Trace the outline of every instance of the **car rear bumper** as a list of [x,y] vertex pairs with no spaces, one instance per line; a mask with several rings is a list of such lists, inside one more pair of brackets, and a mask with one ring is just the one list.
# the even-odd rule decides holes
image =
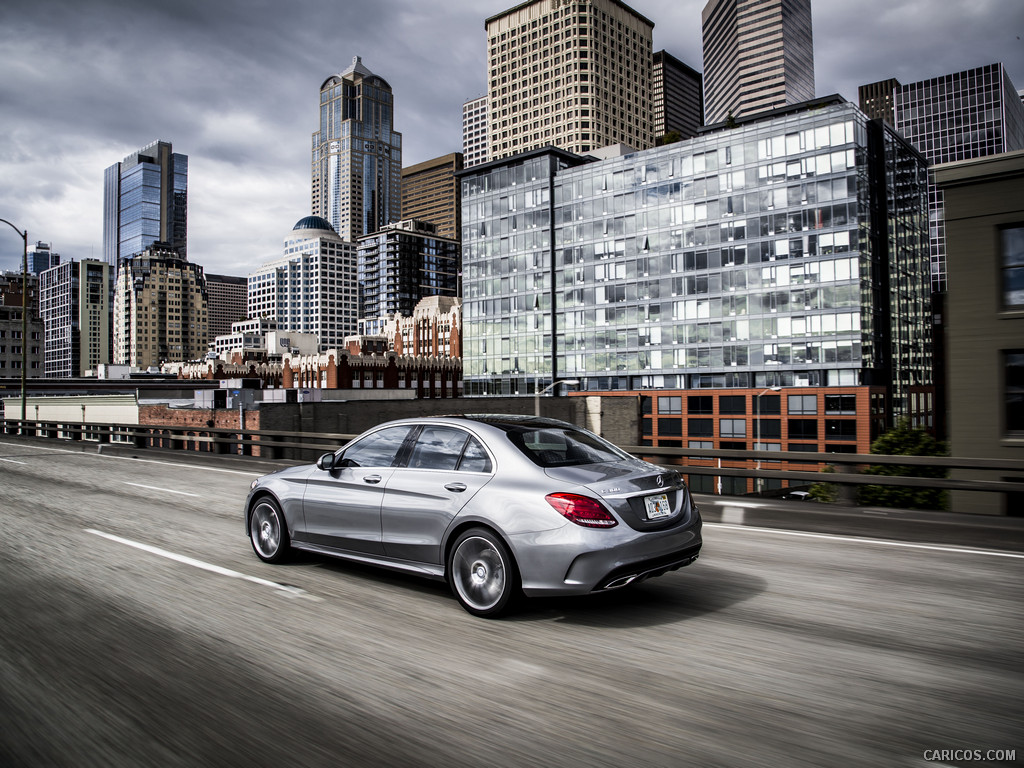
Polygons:
[[529,596],[548,596],[582,594],[609,590],[636,583],[688,565],[698,558],[702,544],[700,516],[694,511],[690,523],[665,531],[640,533],[621,526],[608,530],[593,530],[570,524],[556,530],[530,535],[523,542],[512,536],[512,544],[519,565],[523,591]]

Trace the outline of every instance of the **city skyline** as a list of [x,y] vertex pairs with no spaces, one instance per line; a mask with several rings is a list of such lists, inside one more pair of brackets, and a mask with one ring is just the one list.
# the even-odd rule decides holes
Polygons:
[[[167,141],[190,159],[189,258],[215,273],[245,275],[276,255],[282,235],[309,210],[309,133],[316,116],[316,86],[358,56],[395,89],[395,122],[404,135],[404,166],[461,150],[461,104],[486,92],[485,19],[516,4],[497,0],[425,8],[396,0],[356,12],[335,25],[323,23],[328,6],[315,0],[287,6],[258,7],[238,1],[210,6],[196,2],[141,7],[113,0],[82,6],[57,0],[30,3],[12,0],[0,39],[0,58],[8,75],[1,84],[0,150],[0,215],[28,232],[30,241],[49,242],[65,259],[102,258],[103,171],[111,164],[152,141]],[[1018,89],[1024,80],[1024,6],[995,2],[868,3],[855,6],[819,0],[813,6],[817,95],[836,93],[856,104],[858,86],[889,77],[911,82],[1001,61]],[[702,72],[700,16],[706,1],[635,0],[628,5],[654,22],[654,45]],[[13,233],[0,241],[0,270],[20,269],[20,243]]]

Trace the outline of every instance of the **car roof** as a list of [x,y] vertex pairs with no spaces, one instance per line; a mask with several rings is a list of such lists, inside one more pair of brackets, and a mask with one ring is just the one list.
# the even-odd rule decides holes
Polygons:
[[448,415],[427,418],[461,419],[474,421],[505,429],[513,427],[540,428],[552,427],[578,429],[577,425],[564,421],[556,419],[517,414],[452,414]]

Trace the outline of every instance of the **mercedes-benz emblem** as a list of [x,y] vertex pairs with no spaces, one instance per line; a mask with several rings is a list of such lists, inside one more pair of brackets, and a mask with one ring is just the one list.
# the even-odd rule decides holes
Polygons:
[[660,475],[658,477],[657,475],[656,483],[659,487],[664,485],[664,476]]

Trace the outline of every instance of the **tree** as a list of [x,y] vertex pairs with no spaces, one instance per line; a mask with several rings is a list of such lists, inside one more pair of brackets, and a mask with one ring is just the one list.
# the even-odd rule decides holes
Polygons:
[[676,143],[682,140],[682,135],[677,131],[672,130],[667,132],[656,140],[656,146],[661,146],[673,143]]
[[[941,489],[888,486],[862,486],[858,493],[858,504],[863,505],[883,506],[906,509],[945,509],[947,502],[947,493]],[[926,456],[947,456],[948,452],[945,443],[937,440],[922,429],[911,427],[908,419],[902,419],[897,426],[879,437],[871,444],[871,453],[881,455]],[[887,465],[872,465],[863,473],[868,475],[942,478],[947,476],[947,471],[943,468],[932,466]]]

